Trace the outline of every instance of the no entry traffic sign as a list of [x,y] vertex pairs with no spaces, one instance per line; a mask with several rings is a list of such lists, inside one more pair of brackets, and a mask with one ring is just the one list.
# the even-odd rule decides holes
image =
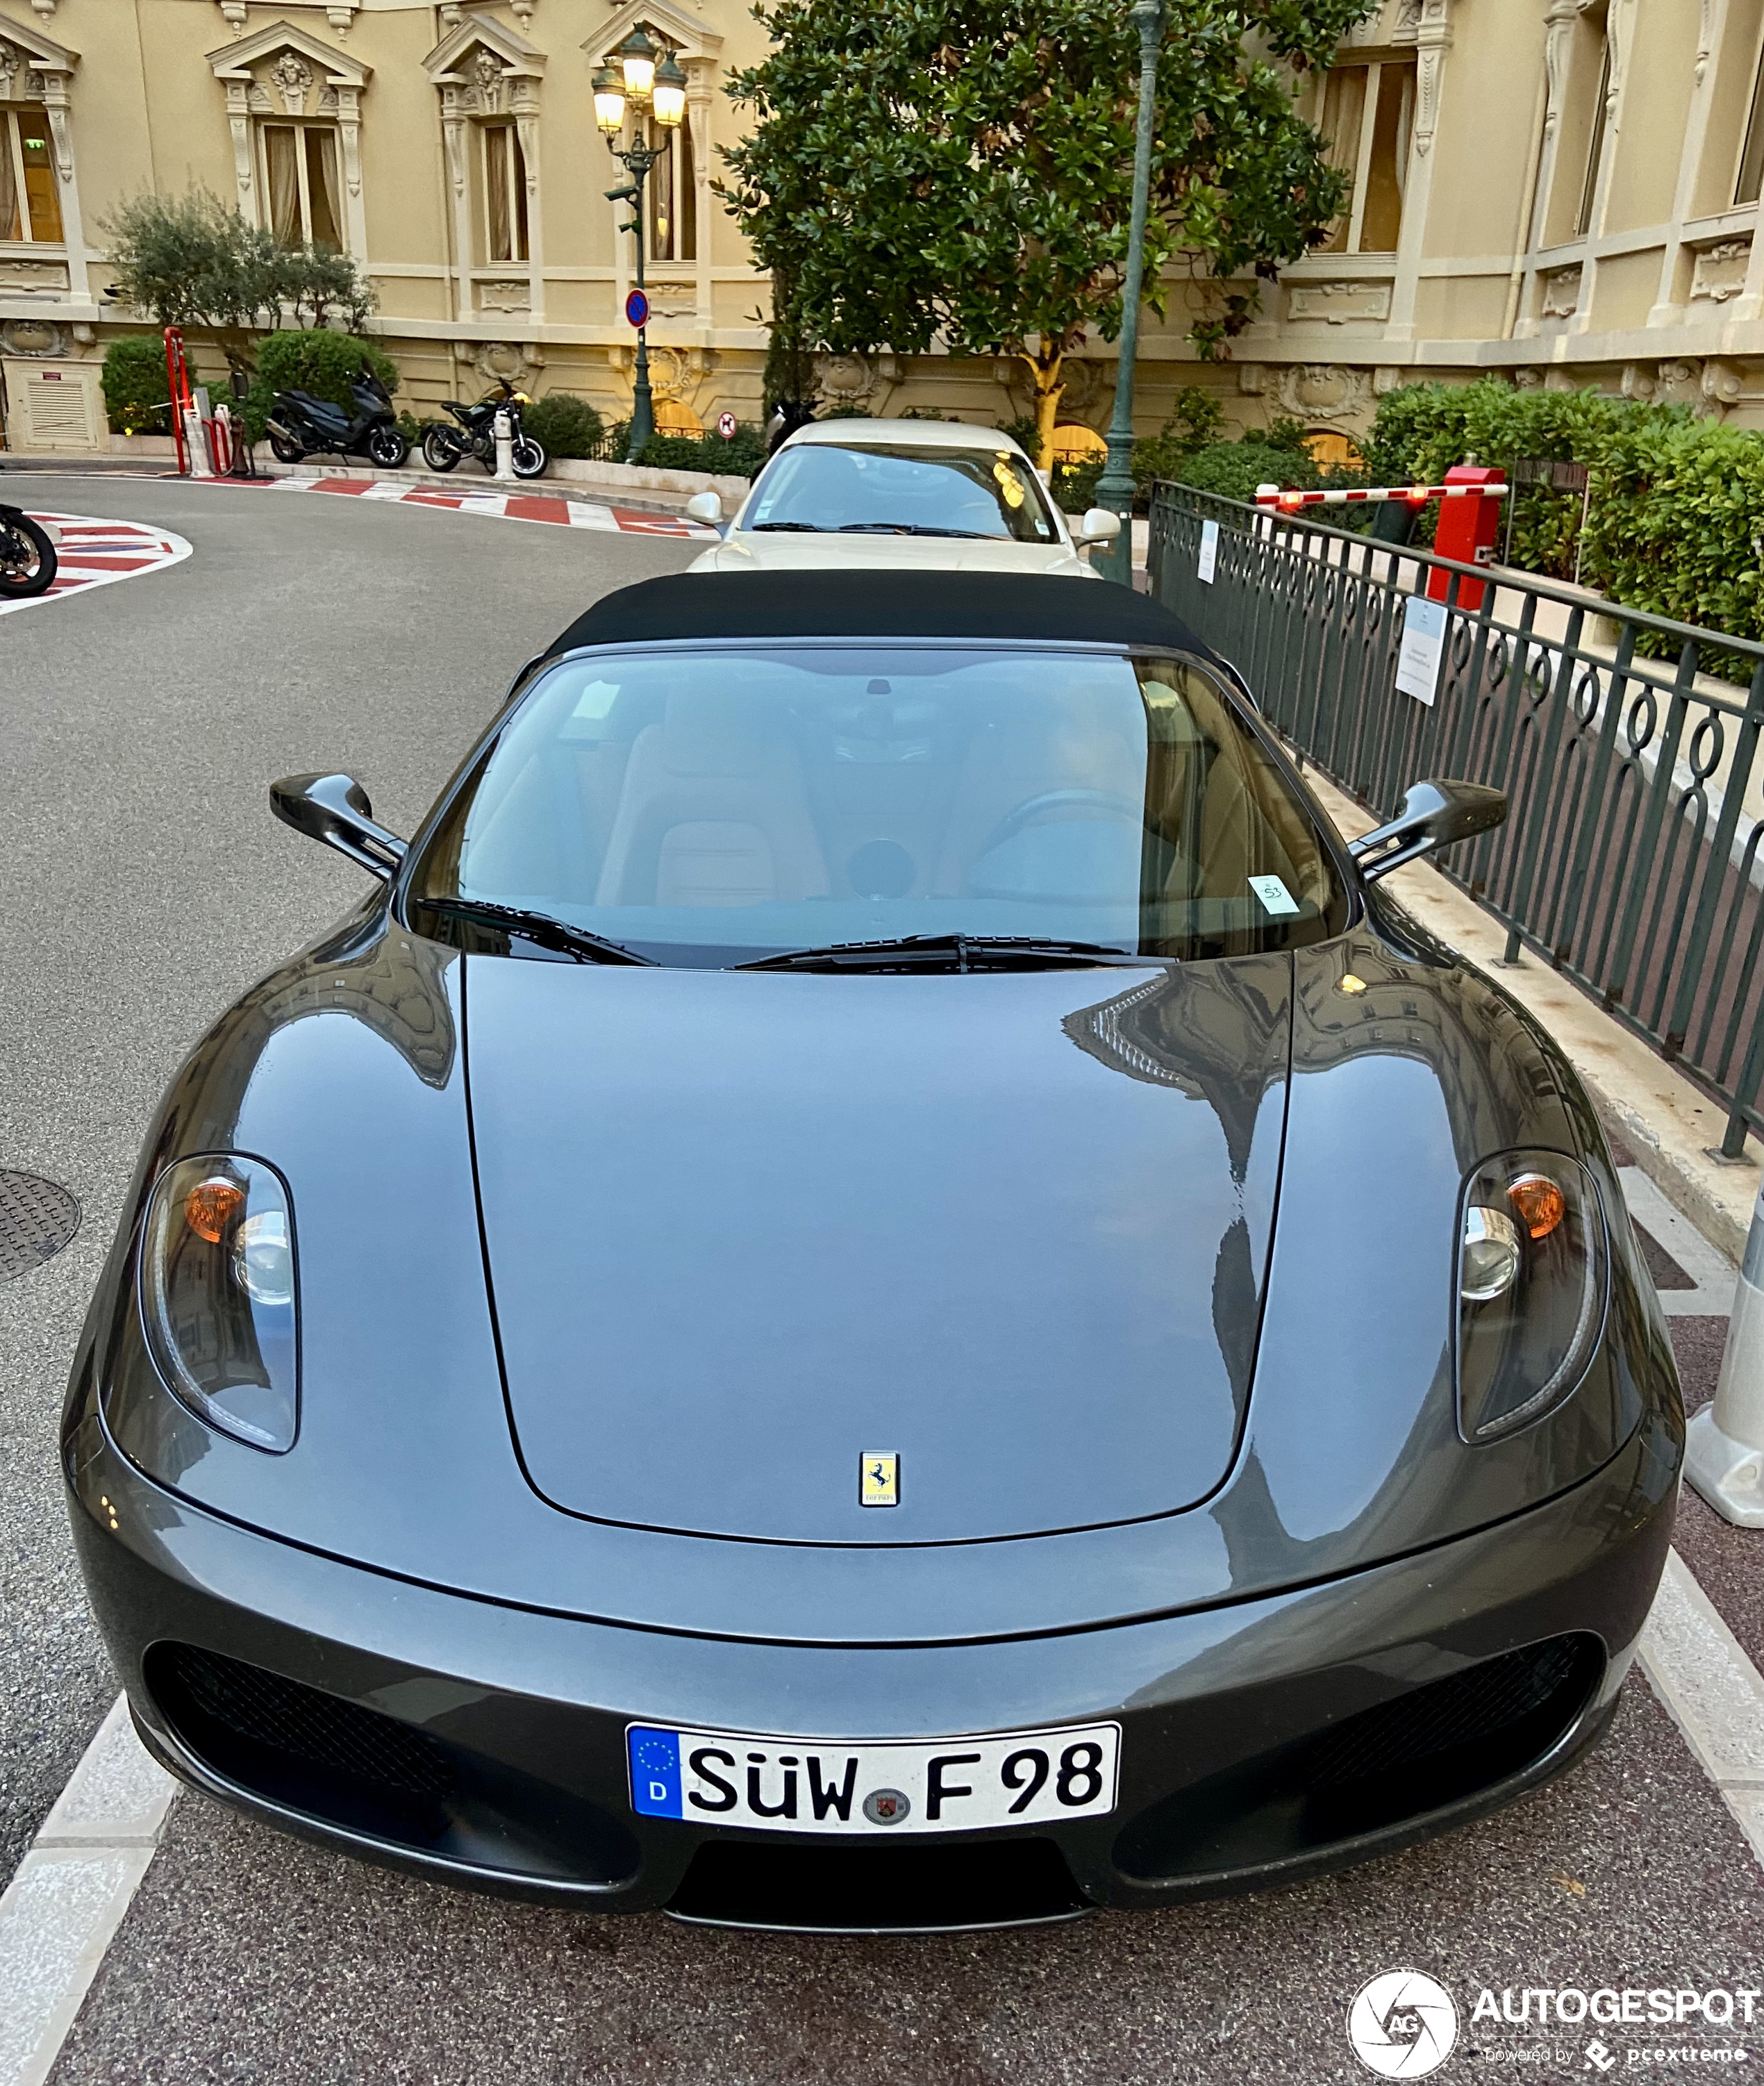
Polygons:
[[650,313],[649,301],[645,292],[640,289],[632,289],[627,296],[625,304],[625,314],[629,323],[635,328],[640,329],[646,326]]

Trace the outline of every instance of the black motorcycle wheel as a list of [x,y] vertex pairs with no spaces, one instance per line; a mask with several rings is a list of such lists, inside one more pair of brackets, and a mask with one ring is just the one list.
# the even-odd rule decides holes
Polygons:
[[512,446],[512,461],[514,474],[518,479],[533,479],[542,475],[547,467],[548,458],[543,445],[530,435],[523,432],[516,437]]
[[20,598],[40,595],[47,591],[56,577],[58,560],[53,541],[37,523],[19,513],[0,513],[0,598]]
[[386,423],[374,426],[368,434],[366,445],[369,459],[378,466],[385,469],[397,469],[408,458],[410,445],[396,425]]
[[272,453],[278,460],[286,464],[296,464],[304,460],[305,450],[296,440],[279,430],[272,424],[268,431]]
[[444,426],[436,424],[424,428],[422,437],[422,453],[426,466],[436,473],[448,473],[453,470],[460,460],[461,451],[457,439]]

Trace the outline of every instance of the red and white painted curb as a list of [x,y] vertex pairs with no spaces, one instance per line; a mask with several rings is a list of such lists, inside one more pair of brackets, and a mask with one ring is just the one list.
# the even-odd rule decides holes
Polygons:
[[716,529],[682,517],[547,495],[483,491],[456,492],[385,479],[338,477],[279,477],[270,482],[272,490],[336,494],[524,521],[601,530],[677,538],[716,537]]
[[181,536],[150,525],[32,509],[32,518],[59,531],[57,577],[45,594],[18,599],[0,598],[0,615],[33,607],[88,589],[161,570],[191,556],[192,546]]

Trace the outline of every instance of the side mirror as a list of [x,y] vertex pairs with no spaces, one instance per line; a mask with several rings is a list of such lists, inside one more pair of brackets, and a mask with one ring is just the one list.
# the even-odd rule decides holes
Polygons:
[[1504,824],[1508,814],[1507,798],[1500,790],[1466,781],[1441,778],[1421,781],[1409,788],[1396,818],[1349,844],[1349,852],[1368,883],[1406,862]]
[[1112,542],[1119,537],[1122,526],[1121,517],[1112,511],[1099,507],[1094,507],[1084,513],[1074,534],[1075,543],[1081,547]]
[[685,512],[689,518],[711,524],[720,523],[723,518],[723,508],[720,496],[713,491],[705,491],[693,496],[687,503]]
[[335,773],[286,777],[270,785],[270,804],[275,816],[295,830],[335,849],[383,880],[389,880],[403,862],[408,844],[372,820],[370,799],[362,785],[347,775]]

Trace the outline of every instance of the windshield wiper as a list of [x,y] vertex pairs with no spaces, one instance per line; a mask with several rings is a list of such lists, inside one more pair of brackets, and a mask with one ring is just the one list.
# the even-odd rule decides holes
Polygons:
[[425,897],[411,900],[412,904],[451,917],[478,922],[566,956],[578,962],[648,966],[652,960],[610,940],[538,912],[471,900]]
[[838,533],[887,533],[916,536],[1005,541],[1007,538],[991,536],[987,532],[901,522],[861,522],[841,525]]
[[729,967],[742,970],[870,971],[942,970],[960,973],[1095,967],[1169,968],[1171,959],[1138,955],[1095,943],[1044,938],[951,934],[916,935],[787,951]]
[[775,532],[827,533],[821,526],[798,521],[783,521],[755,523],[749,533]]

